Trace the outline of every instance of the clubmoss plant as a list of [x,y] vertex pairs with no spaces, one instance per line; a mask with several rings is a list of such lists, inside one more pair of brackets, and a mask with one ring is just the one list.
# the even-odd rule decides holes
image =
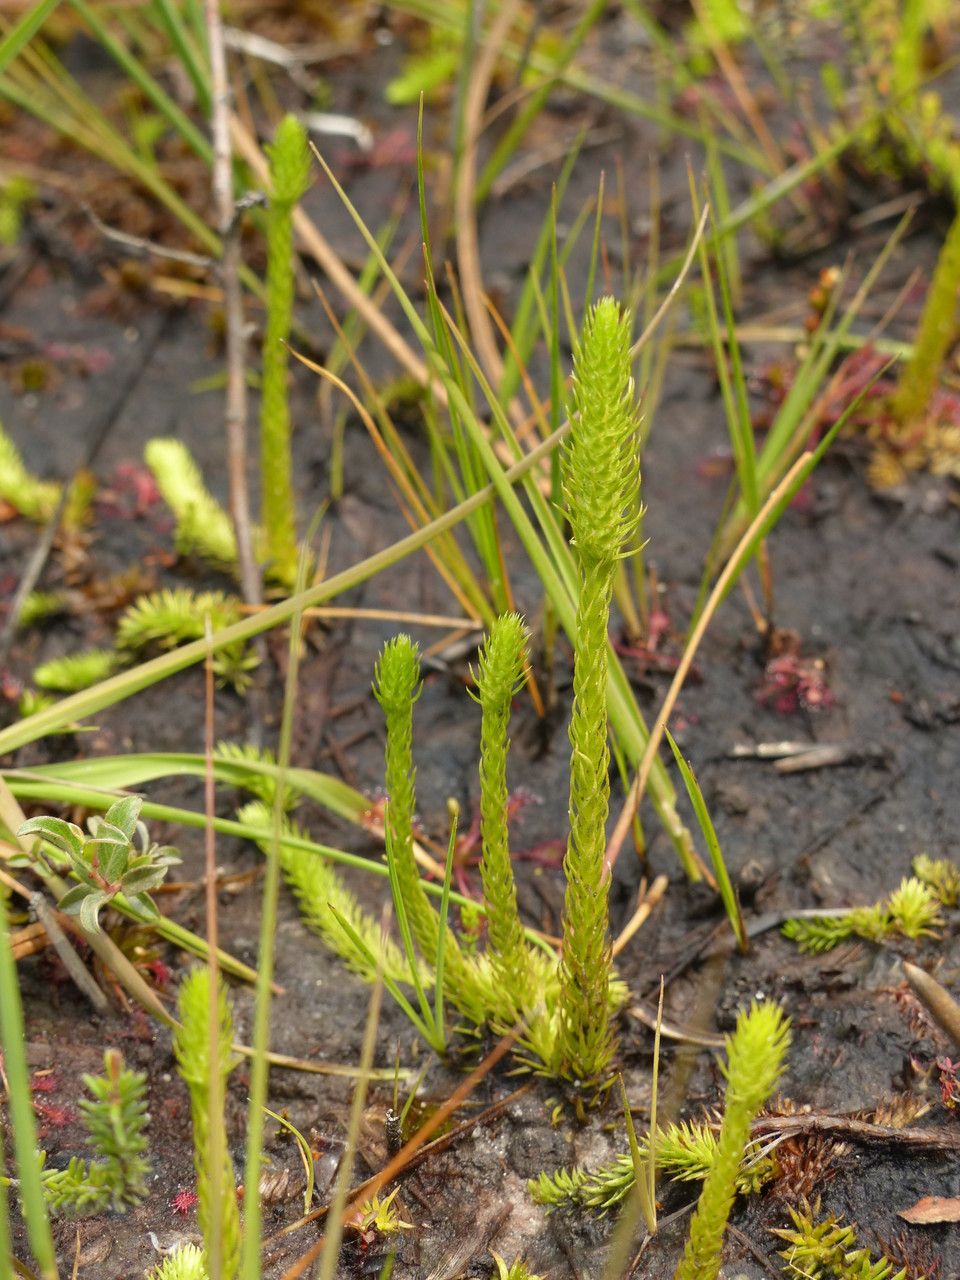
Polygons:
[[[626,1151],[606,1165],[594,1170],[579,1167],[559,1170],[552,1175],[542,1173],[528,1184],[532,1198],[549,1209],[583,1207],[605,1214],[623,1202],[635,1184],[635,1168],[632,1154]],[[683,1122],[658,1131],[656,1146],[657,1169],[677,1181],[703,1181],[716,1163],[719,1155],[719,1140],[716,1128],[708,1124]],[[746,1146],[736,1179],[737,1193],[753,1194],[775,1175],[776,1166],[773,1158],[755,1141]],[[639,1138],[640,1156],[646,1160],[648,1153],[646,1138]]]
[[[362,908],[330,863],[312,852],[280,843],[280,863],[284,878],[296,897],[306,924],[336,952],[350,970],[369,982],[375,981],[378,963],[385,978],[410,985],[413,979],[408,965],[398,947],[389,939],[381,939],[381,925]],[[237,813],[237,820],[249,826],[269,830],[273,819],[271,803],[253,799]],[[280,833],[301,838],[303,834],[292,819],[284,817]],[[269,846],[269,839],[257,842],[265,853]],[[351,931],[360,937],[364,945],[359,947],[355,944]],[[429,985],[430,976],[421,974],[421,981],[426,977]]]
[[[211,1075],[214,1070],[220,1076],[221,1091],[237,1061],[233,1053],[233,1022],[225,991],[221,986],[216,995],[218,1010],[218,1040],[214,1061],[210,1058],[209,1024],[210,977],[207,968],[199,968],[192,971],[181,984],[178,995],[180,1023],[174,1038],[174,1050],[180,1074],[187,1086],[190,1097],[198,1200],[197,1219],[207,1247],[214,1235],[219,1237],[220,1273],[223,1280],[233,1280],[238,1271],[240,1254],[240,1222],[235,1175],[226,1140],[223,1115],[211,1115],[209,1103]],[[211,1134],[215,1124],[221,1129],[219,1146],[223,1161],[220,1178],[219,1221],[214,1221],[213,1186],[211,1160]]]
[[564,906],[560,1006],[559,1070],[585,1090],[600,1091],[609,1081],[615,1042],[608,997],[612,967],[608,928],[609,873],[604,863],[609,795],[607,693],[607,630],[613,586],[618,564],[639,517],[638,416],[630,368],[630,321],[613,298],[604,298],[588,313],[575,355],[571,430],[562,455],[562,482],[578,566],[579,586],[574,657],[574,699],[571,721],[570,832],[564,866],[567,882]]
[[517,1257],[513,1263],[508,1265],[503,1257],[496,1252],[490,1251],[496,1267],[495,1280],[542,1280],[542,1278],[531,1273],[525,1261]]
[[93,1097],[80,1101],[79,1108],[97,1159],[87,1161],[72,1157],[66,1169],[44,1168],[41,1175],[44,1194],[50,1207],[81,1215],[111,1209],[118,1212],[141,1201],[147,1193],[146,1181],[151,1169],[146,1153],[148,1145],[145,1130],[149,1117],[146,1106],[146,1075],[126,1069],[121,1053],[109,1049],[104,1055],[104,1074],[100,1076],[84,1075],[84,1084]]
[[812,1206],[804,1202],[799,1209],[787,1206],[794,1226],[773,1231],[789,1246],[779,1253],[787,1262],[786,1274],[801,1280],[826,1280],[829,1276],[836,1280],[907,1280],[908,1273],[905,1267],[894,1274],[894,1264],[884,1257],[875,1260],[867,1249],[858,1245],[855,1229],[831,1214],[817,1221],[820,1215],[820,1204],[818,1199]]
[[924,884],[933,891],[942,904],[947,907],[955,907],[960,899],[960,868],[947,859],[935,859],[927,854],[919,854],[912,860],[912,868],[914,875]]
[[426,958],[436,953],[440,926],[439,919],[422,886],[414,854],[415,771],[412,751],[413,707],[421,693],[419,649],[408,635],[400,634],[386,643],[375,667],[374,694],[383,711],[386,729],[385,762],[385,782],[388,799],[386,826],[397,878],[414,939]]
[[187,1243],[181,1245],[148,1273],[147,1280],[209,1280],[205,1254],[202,1249],[193,1244]]
[[508,725],[512,699],[524,684],[527,632],[521,617],[513,612],[497,619],[480,651],[475,679],[477,688],[476,699],[482,708],[480,759],[480,827],[482,852],[480,871],[494,973],[520,1012],[530,1006],[537,993],[537,977],[518,911],[516,886],[509,851],[507,764],[509,746]]
[[[195,592],[187,588],[163,589],[140,597],[124,611],[119,621],[116,634],[117,647],[127,656],[138,655],[153,647],[167,650],[205,636],[208,617],[213,631],[218,631],[238,621],[242,616],[239,599],[218,591]],[[213,658],[213,668],[221,684],[231,684],[238,692],[243,692],[250,684],[250,673],[259,661],[243,641],[218,649]]]
[[22,606],[18,622],[19,628],[24,630],[44,622],[53,617],[64,614],[68,608],[68,601],[66,593],[61,591],[34,591],[29,593]]
[[268,575],[286,587],[291,587],[296,577],[297,551],[291,453],[287,379],[289,358],[286,344],[290,329],[294,292],[292,212],[309,186],[311,161],[306,131],[297,118],[289,114],[278,125],[272,145],[268,147],[271,185],[267,223],[267,317],[262,358],[261,423],[261,465],[263,481],[262,522]]
[[789,1021],[778,1006],[772,1002],[754,1003],[749,1010],[740,1013],[734,1034],[727,1038],[727,1061],[724,1071],[727,1081],[723,1118],[719,1135],[717,1153],[706,1179],[691,1225],[683,1256],[674,1274],[674,1280],[716,1280],[720,1268],[723,1239],[753,1121],[774,1088],[781,1074],[790,1042]]
[[40,688],[59,693],[73,693],[90,687],[112,675],[118,664],[117,654],[113,650],[93,649],[50,660],[39,665],[33,672],[33,680]]
[[898,888],[886,898],[872,905],[854,908],[839,914],[792,919],[785,922],[782,932],[805,952],[826,952],[852,936],[879,942],[894,934],[914,939],[929,935],[943,922],[941,908],[944,902],[935,889],[916,876],[904,878]]
[[915,339],[913,355],[902,375],[891,405],[894,418],[906,429],[923,418],[938,383],[944,358],[956,335],[960,309],[960,213],[953,221],[940,252],[929,289]]
[[60,498],[61,488],[58,483],[39,480],[25,467],[19,450],[0,424],[0,497],[22,515],[32,520],[43,523],[51,517]]
[[220,567],[233,570],[237,562],[236,540],[229,516],[206,488],[199,468],[185,445],[176,438],[154,438],[145,446],[144,456],[165,501],[173,513],[176,521],[175,542],[180,555],[196,555]]

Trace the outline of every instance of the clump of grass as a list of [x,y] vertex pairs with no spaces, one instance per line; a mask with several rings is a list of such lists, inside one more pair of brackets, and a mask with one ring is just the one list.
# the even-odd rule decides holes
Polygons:
[[[225,991],[219,986],[216,995],[218,1035],[212,1059],[209,1031],[210,974],[207,968],[197,968],[185,978],[178,993],[180,1024],[174,1036],[174,1049],[179,1071],[189,1090],[193,1131],[194,1162],[197,1178],[197,1219],[208,1251],[212,1241],[218,1242],[221,1278],[233,1280],[239,1268],[241,1233],[235,1174],[226,1141],[223,1114],[212,1114],[210,1108],[211,1079],[215,1072],[219,1079],[221,1100],[227,1078],[237,1061],[233,1053],[233,1022]],[[210,1164],[219,1152],[219,1170]]]
[[639,517],[638,414],[630,368],[630,322],[614,300],[606,297],[589,312],[575,356],[571,431],[562,456],[563,492],[572,529],[579,581],[574,657],[574,701],[571,721],[570,832],[564,866],[567,882],[564,908],[560,1003],[559,1069],[585,1089],[600,1090],[609,1080],[615,1042],[608,997],[612,965],[608,929],[609,872],[604,863],[609,792],[609,758],[607,704],[607,630],[614,580],[618,565]]
[[27,469],[20,453],[13,441],[0,424],[0,497],[22,515],[41,524],[51,517],[60,499],[61,486],[54,482],[40,480]]
[[716,1155],[707,1176],[691,1225],[683,1256],[674,1274],[674,1280],[716,1280],[720,1267],[723,1238],[737,1187],[737,1181],[749,1139],[751,1124],[773,1090],[782,1072],[790,1042],[789,1021],[773,1002],[754,1003],[749,1010],[741,1012],[734,1033],[727,1039],[726,1088],[724,1108]]
[[309,145],[304,127],[296,117],[288,115],[278,125],[272,145],[268,147],[271,185],[267,223],[267,320],[263,343],[261,409],[262,524],[268,575],[289,589],[296,579],[298,553],[296,536],[287,380],[289,357],[286,345],[290,330],[294,292],[292,211],[309,187],[311,166]]
[[228,515],[206,488],[199,468],[185,445],[175,438],[153,438],[146,446],[144,456],[165,501],[173,513],[176,521],[175,541],[178,552],[183,556],[196,555],[218,566],[233,570],[237,562],[237,551],[234,531]]
[[96,1159],[87,1162],[74,1156],[65,1169],[44,1168],[42,1174],[43,1191],[50,1208],[80,1215],[100,1212],[112,1208],[116,1213],[139,1203],[147,1193],[147,1179],[152,1169],[146,1155],[148,1144],[145,1131],[149,1118],[146,1105],[146,1075],[125,1068],[122,1056],[117,1050],[108,1050],[104,1057],[104,1074],[100,1076],[84,1075],[84,1083],[93,1098],[81,1100],[79,1107]]
[[897,889],[887,897],[869,906],[859,907],[834,915],[826,914],[808,918],[794,918],[785,922],[782,932],[804,951],[816,953],[828,951],[854,935],[873,941],[881,941],[896,934],[913,939],[931,934],[943,921],[941,910],[944,901],[932,887],[917,876],[903,878]]

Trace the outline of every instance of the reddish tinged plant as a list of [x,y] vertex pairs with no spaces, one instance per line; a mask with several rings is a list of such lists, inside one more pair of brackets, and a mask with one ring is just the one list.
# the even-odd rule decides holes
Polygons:
[[169,1202],[169,1207],[177,1214],[184,1216],[188,1215],[194,1208],[199,1200],[196,1190],[183,1188],[176,1192]]
[[835,696],[829,686],[826,665],[822,658],[806,658],[801,655],[799,637],[794,633],[787,631],[774,632],[771,643],[771,655],[765,663],[763,681],[755,696],[760,704],[772,706],[774,710],[783,715],[793,714],[799,710],[816,711],[827,709],[835,704]]
[[960,1059],[955,1062],[945,1056],[936,1059],[936,1066],[938,1070],[941,1093],[941,1100],[944,1106],[952,1110],[957,1108],[960,1102]]

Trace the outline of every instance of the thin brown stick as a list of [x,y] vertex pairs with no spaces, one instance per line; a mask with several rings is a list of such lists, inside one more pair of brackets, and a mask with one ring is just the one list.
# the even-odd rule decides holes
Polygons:
[[927,1129],[905,1128],[875,1124],[858,1118],[824,1114],[763,1117],[754,1123],[752,1130],[753,1135],[781,1134],[786,1137],[795,1134],[806,1134],[848,1138],[862,1143],[897,1145],[920,1149],[960,1151],[960,1132],[945,1128]]
[[[205,763],[204,786],[205,812],[205,895],[209,985],[208,1022],[208,1061],[210,1065],[208,1083],[209,1132],[210,1220],[212,1228],[207,1243],[210,1280],[221,1280],[221,1242],[219,1230],[222,1214],[224,1157],[223,1102],[223,1080],[217,1066],[219,1059],[219,976],[216,853],[216,836],[213,820],[215,812],[215,784],[213,764],[214,742],[214,687],[213,650],[210,646],[205,663],[205,728],[204,743]],[[208,616],[205,626],[208,647],[212,639],[212,626]]]
[[247,450],[246,446],[247,404],[245,372],[246,338],[242,288],[240,280],[241,254],[234,198],[232,169],[230,92],[219,0],[204,0],[211,67],[212,93],[211,125],[214,150],[213,191],[222,241],[220,274],[223,291],[227,372],[225,422],[229,495],[229,508],[235,531],[241,587],[247,604],[257,604],[260,600],[260,576],[253,552],[247,473]]

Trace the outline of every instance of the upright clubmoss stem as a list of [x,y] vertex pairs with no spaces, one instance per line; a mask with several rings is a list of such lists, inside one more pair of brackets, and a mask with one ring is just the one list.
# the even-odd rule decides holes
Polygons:
[[607,627],[616,568],[639,516],[638,415],[630,369],[630,323],[614,299],[605,297],[588,314],[574,360],[572,429],[562,456],[563,487],[580,574],[574,658],[574,699],[570,729],[571,755],[569,807],[570,831],[564,866],[567,882],[563,920],[558,1068],[585,1090],[600,1090],[609,1080],[615,1042],[609,1002],[611,955],[608,933],[608,878],[604,866],[608,806]]
[[267,314],[262,363],[261,422],[262,513],[268,576],[291,588],[296,576],[297,556],[287,379],[289,358],[286,343],[290,329],[294,290],[292,214],[295,206],[305,193],[310,181],[310,154],[306,132],[295,116],[287,116],[280,122],[269,150],[271,186],[267,223]]
[[[190,1095],[195,1167],[197,1175],[197,1220],[205,1242],[211,1272],[224,1280],[235,1280],[240,1262],[240,1221],[234,1169],[225,1138],[223,1113],[211,1114],[209,1103],[211,1081],[214,1071],[219,1076],[221,1098],[227,1077],[235,1064],[232,1052],[233,1022],[225,991],[218,985],[216,993],[218,1031],[215,1060],[211,1061],[208,1027],[208,1012],[211,995],[209,970],[198,967],[181,984],[178,997],[181,1024],[174,1036],[174,1050],[180,1074],[187,1086]],[[219,1180],[210,1165],[212,1146],[219,1150],[222,1163]],[[219,1126],[219,1141],[211,1144],[212,1126]],[[219,1205],[214,1202],[213,1187],[219,1181]]]
[[520,615],[513,613],[497,618],[480,652],[476,676],[477,698],[482,710],[480,761],[480,827],[482,848],[480,874],[487,914],[490,948],[497,977],[519,1010],[525,1007],[534,993],[529,955],[517,906],[517,895],[509,849],[507,763],[509,746],[508,727],[512,698],[523,685],[527,632]]
[[905,428],[922,417],[936,388],[945,355],[956,335],[960,308],[958,293],[960,286],[960,213],[952,223],[938,257],[914,343],[914,352],[901,377],[892,402],[893,415]]
[[674,1280],[716,1280],[720,1268],[723,1238],[736,1190],[737,1179],[753,1120],[772,1092],[782,1072],[790,1042],[789,1021],[777,1004],[766,1001],[740,1013],[734,1035],[727,1040],[726,1089],[724,1112],[715,1159],[705,1180],[682,1258],[674,1274]]
[[398,880],[413,935],[422,953],[431,960],[436,952],[439,935],[439,919],[422,886],[414,855],[413,821],[415,806],[415,771],[412,752],[413,706],[421,692],[419,649],[408,635],[400,634],[386,643],[375,668],[374,693],[383,710],[386,729],[385,778],[388,801],[386,818],[390,840],[390,854],[396,861]]

